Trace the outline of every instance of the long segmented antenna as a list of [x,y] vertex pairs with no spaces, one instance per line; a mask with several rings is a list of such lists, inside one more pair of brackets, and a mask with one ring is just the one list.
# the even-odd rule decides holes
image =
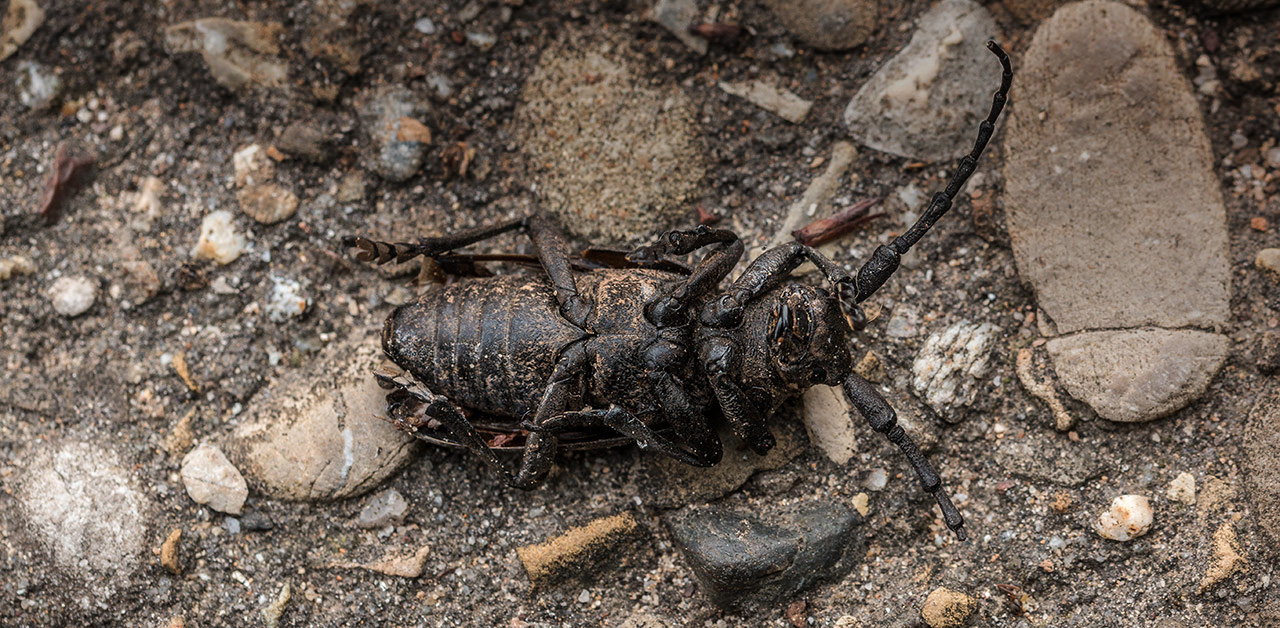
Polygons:
[[995,93],[988,117],[980,123],[977,139],[971,152],[960,160],[957,170],[944,190],[935,194],[928,208],[911,228],[888,244],[877,248],[870,259],[860,268],[856,276],[857,302],[862,302],[876,292],[896,270],[903,255],[950,209],[955,198],[974,170],[978,159],[987,145],[994,131],[994,125],[1006,103],[1012,79],[1012,71],[1009,57],[997,43],[989,40],[986,45],[998,58],[1004,69],[1000,89]]

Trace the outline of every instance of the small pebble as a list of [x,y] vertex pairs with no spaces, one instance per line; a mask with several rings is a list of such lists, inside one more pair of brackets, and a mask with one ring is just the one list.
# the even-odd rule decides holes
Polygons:
[[83,275],[73,277],[61,277],[54,282],[49,291],[49,299],[55,311],[61,315],[70,318],[78,316],[86,312],[95,302],[98,291],[97,283]]
[[1269,222],[1265,217],[1257,216],[1250,219],[1250,226],[1254,231],[1265,232],[1269,229]]
[[872,491],[879,491],[884,489],[887,484],[888,479],[886,471],[881,468],[876,468],[869,471],[861,485]]
[[[234,467],[219,448],[208,444],[202,444],[186,455],[182,461],[181,476],[188,494],[195,502],[207,505],[214,510],[233,515],[239,515],[247,496],[247,484],[240,472]],[[235,525],[239,527],[238,520]]]
[[1095,524],[1095,531],[1104,538],[1123,542],[1147,534],[1153,521],[1153,512],[1147,497],[1139,495],[1123,495],[1114,499],[1109,510],[1102,513]]
[[16,82],[19,92],[19,99],[22,104],[30,109],[35,110],[43,109],[49,106],[59,94],[62,88],[62,83],[58,75],[40,64],[29,61],[23,61],[17,65],[17,78]]
[[199,239],[193,254],[195,258],[210,259],[222,265],[229,264],[237,259],[244,251],[247,246],[247,240],[235,229],[234,218],[231,213],[225,210],[218,210],[207,215],[202,222]]
[[435,34],[437,30],[436,26],[430,18],[421,18],[414,23],[414,29],[423,34],[430,35]]
[[264,311],[272,322],[283,322],[289,319],[301,316],[310,305],[310,300],[302,295],[301,285],[296,280],[272,275],[271,280],[273,285]]
[[390,525],[397,525],[403,522],[407,507],[407,502],[397,490],[391,488],[371,498],[358,517],[356,523],[359,527],[369,529],[378,529]]
[[590,602],[591,597],[589,591],[585,589],[583,589],[578,596],[577,601],[581,604],[586,604]]
[[14,276],[30,274],[35,271],[35,267],[30,259],[20,255],[16,255],[11,257],[0,259],[0,280],[6,280]]
[[1261,269],[1268,271],[1273,274],[1276,278],[1280,278],[1280,248],[1268,248],[1260,250],[1255,259],[1255,266]]
[[1274,168],[1280,168],[1280,147],[1274,147],[1266,151],[1266,160],[1269,167]]
[[1170,482],[1166,495],[1170,500],[1188,505],[1194,505],[1196,502],[1196,483],[1194,477],[1189,473],[1183,472]]
[[977,609],[978,603],[975,597],[943,587],[939,587],[932,591],[926,599],[921,609],[921,616],[930,628],[959,628],[964,625],[969,616]]
[[852,502],[854,507],[861,516],[866,517],[869,511],[869,497],[865,492],[861,492],[854,496]]
[[291,598],[291,587],[289,583],[285,583],[274,601],[262,609],[262,614],[265,628],[277,628],[281,617],[287,605]]

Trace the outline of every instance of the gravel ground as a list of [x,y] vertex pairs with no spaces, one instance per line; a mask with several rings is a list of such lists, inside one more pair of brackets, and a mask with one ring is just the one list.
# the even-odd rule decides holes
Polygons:
[[[0,121],[0,346],[5,372],[0,388],[0,622],[9,625],[115,625],[774,626],[915,626],[941,586],[971,598],[935,598],[973,626],[1267,626],[1280,624],[1274,533],[1279,509],[1250,492],[1249,474],[1280,467],[1266,452],[1249,454],[1245,434],[1255,400],[1274,391],[1280,352],[1280,281],[1254,262],[1260,250],[1278,245],[1280,157],[1267,161],[1280,136],[1280,9],[1219,15],[1196,4],[1132,3],[1163,32],[1199,102],[1224,197],[1230,283],[1229,356],[1198,401],[1154,422],[1110,423],[1059,390],[1074,427],[1058,433],[1053,410],[1018,384],[1016,355],[1042,345],[1034,290],[1020,278],[1006,225],[1001,131],[960,200],[875,298],[856,356],[874,352],[893,402],[927,448],[970,525],[971,542],[955,543],[894,447],[857,421],[849,461],[837,464],[805,435],[798,403],[775,418],[787,450],[762,462],[737,445],[721,475],[677,470],[632,447],[562,454],[546,486],[515,492],[474,456],[438,447],[376,448],[368,474],[321,489],[310,479],[311,502],[281,499],[282,489],[253,474],[233,432],[272,404],[332,394],[291,381],[326,381],[352,359],[346,343],[374,334],[391,308],[413,296],[411,277],[371,269],[339,249],[342,234],[400,241],[514,216],[541,205],[575,235],[574,245],[630,246],[713,213],[757,250],[776,238],[789,210],[851,140],[843,112],[860,87],[907,43],[929,2],[883,3],[869,39],[839,52],[811,49],[762,3],[695,4],[693,20],[746,25],[742,38],[698,53],[647,16],[648,2],[436,2],[424,7],[324,0],[298,4],[43,2],[43,21],[1,66]],[[672,535],[672,516],[706,501],[716,509],[770,513],[815,503],[864,505],[839,569],[814,574],[799,593],[750,598],[729,610],[715,604]],[[849,268],[905,226],[954,166],[947,158],[904,158],[859,146],[819,212],[880,196],[887,216],[826,248]],[[913,388],[912,368],[930,336],[962,322],[996,330],[988,365],[965,380],[973,400],[937,417]],[[519,550],[621,513],[629,523],[605,537],[607,560],[573,565],[559,581],[533,584]],[[221,446],[248,481],[248,501],[216,510],[189,497],[183,458],[198,442]],[[1058,2],[986,2],[1017,68],[1038,24]],[[1099,537],[1093,522],[1122,493],[1146,496],[1155,513],[1149,533],[1123,543]],[[813,103],[799,123],[791,122],[717,86],[757,79]],[[95,159],[44,213],[42,197],[61,145]],[[232,37],[208,23],[167,31],[170,26],[209,16],[279,24]],[[220,71],[181,37],[231,55],[248,72]],[[200,244],[202,222],[228,211],[234,236]],[[404,497],[404,513],[361,515],[388,488]],[[1166,492],[1181,473],[1193,475],[1197,493],[1184,504]],[[238,169],[235,154],[256,143],[270,161]],[[504,236],[483,250],[526,251],[525,242]],[[30,106],[52,74],[60,83],[47,103]],[[351,451],[352,431],[334,428],[338,451]],[[980,92],[994,89],[999,67],[990,60]]]

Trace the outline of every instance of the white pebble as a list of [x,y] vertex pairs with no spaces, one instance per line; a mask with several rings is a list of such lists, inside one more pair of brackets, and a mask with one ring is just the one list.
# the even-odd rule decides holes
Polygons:
[[196,258],[211,259],[224,266],[234,261],[243,253],[247,245],[246,239],[235,229],[233,216],[230,212],[223,210],[218,210],[207,215],[202,222],[199,240],[193,254]]
[[296,280],[275,276],[271,276],[273,286],[265,310],[269,319],[274,322],[283,322],[291,318],[301,316],[310,304],[309,300],[302,295],[301,285]]
[[864,487],[873,491],[880,491],[886,487],[888,478],[885,470],[881,468],[875,468],[869,472],[863,483]]
[[1123,495],[1114,499],[1109,510],[1100,515],[1094,529],[1103,538],[1119,541],[1127,541],[1146,534],[1149,530],[1153,520],[1153,512],[1147,497],[1139,495]]
[[49,298],[55,311],[66,317],[76,317],[90,309],[96,299],[98,291],[97,283],[83,275],[74,277],[61,277],[53,283],[49,291]]
[[421,18],[414,23],[414,28],[419,32],[423,34],[430,35],[435,33],[437,29],[433,21],[428,18]]

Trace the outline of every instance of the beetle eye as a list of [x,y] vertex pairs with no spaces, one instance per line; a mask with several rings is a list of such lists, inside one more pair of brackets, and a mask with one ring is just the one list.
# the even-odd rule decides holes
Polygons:
[[774,306],[772,316],[772,322],[770,340],[775,343],[781,342],[790,333],[793,322],[793,318],[790,307],[784,302],[777,302]]

